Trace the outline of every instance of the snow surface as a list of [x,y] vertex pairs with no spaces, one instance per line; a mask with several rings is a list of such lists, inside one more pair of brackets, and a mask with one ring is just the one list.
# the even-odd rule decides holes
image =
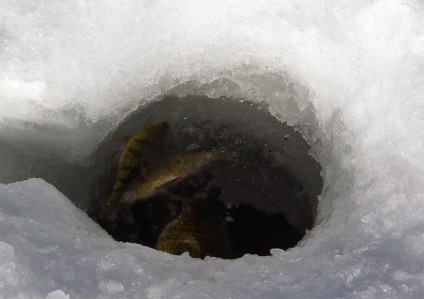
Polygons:
[[0,5],[0,94],[1,181],[5,183],[43,175],[43,171],[58,169],[57,160],[83,165],[105,135],[144,99],[153,100],[170,91],[183,95],[197,93],[211,97],[230,96],[269,102],[271,114],[297,127],[313,147],[312,152],[323,167],[324,186],[316,226],[297,247],[286,252],[276,249],[271,257],[248,256],[230,261],[216,259],[194,260],[187,256],[174,257],[142,246],[115,242],[55,188],[39,178],[0,186],[0,298],[374,298],[424,298],[424,143],[424,9],[422,1],[379,0],[339,1],[157,1],[43,0],[25,1],[3,0]]

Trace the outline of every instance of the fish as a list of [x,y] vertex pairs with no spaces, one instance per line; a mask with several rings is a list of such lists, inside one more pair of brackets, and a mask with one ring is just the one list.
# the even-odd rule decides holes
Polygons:
[[116,207],[122,194],[133,184],[137,177],[142,176],[143,166],[146,160],[151,157],[154,152],[159,148],[167,134],[169,128],[169,124],[167,121],[155,122],[150,118],[149,118],[142,129],[130,137],[124,137],[126,144],[119,160],[116,178],[112,193],[103,205],[102,213],[112,219],[116,217]]
[[[216,151],[214,152],[203,152],[191,153],[175,154],[158,158],[156,162],[152,162],[152,165],[146,171],[145,177],[140,177],[138,183],[136,183],[133,189],[127,191],[122,200],[129,203],[140,200],[144,200],[150,197],[157,192],[166,192],[167,187],[178,185],[178,180],[184,179],[191,174],[195,173],[208,164],[219,159],[227,159],[227,154],[223,151]],[[207,180],[206,177],[203,181]]]
[[217,200],[213,200],[201,198],[191,198],[183,200],[181,212],[177,219],[170,222],[162,231],[158,238],[155,249],[175,255],[180,255],[187,251],[191,257],[204,259],[206,256],[210,256],[222,258],[229,258],[231,255],[231,245],[223,219],[223,212],[224,210],[223,203]]
[[192,197],[201,194],[206,194],[205,191],[208,191],[208,187],[214,177],[213,173],[208,169],[201,169],[191,173],[181,178],[178,178],[165,183],[155,189],[155,190],[160,191],[164,191],[168,194],[173,194],[182,197]]

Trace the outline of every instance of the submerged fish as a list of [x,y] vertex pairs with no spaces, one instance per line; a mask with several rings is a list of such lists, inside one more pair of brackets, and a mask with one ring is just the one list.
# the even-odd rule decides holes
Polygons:
[[159,195],[163,189],[167,194],[173,194],[185,198],[189,198],[197,195],[206,194],[210,194],[210,188],[208,186],[214,177],[211,171],[207,169],[201,169],[201,170],[193,172],[181,178],[176,179],[165,183],[157,188]]
[[180,154],[171,155],[157,160],[146,172],[145,177],[141,177],[131,190],[128,190],[123,196],[123,201],[132,202],[130,201],[147,199],[156,192],[164,190],[166,191],[168,183],[181,179],[186,178],[188,175],[197,171],[202,167],[213,161],[226,158],[226,154],[220,150],[216,152],[204,152]]
[[180,255],[187,251],[192,258],[202,258],[209,256],[224,258],[230,258],[231,248],[225,225],[223,223],[223,210],[222,203],[217,200],[203,199],[198,198],[196,199],[185,199],[183,203],[181,212],[177,219],[171,222],[164,228],[159,237],[155,249],[176,255]]
[[131,137],[126,138],[127,142],[119,161],[116,179],[113,191],[103,207],[104,213],[107,213],[110,218],[114,218],[114,211],[117,203],[122,194],[134,181],[140,174],[144,161],[152,155],[159,147],[162,143],[169,129],[169,124],[165,121],[155,123],[151,118],[150,118],[141,130],[136,133]]

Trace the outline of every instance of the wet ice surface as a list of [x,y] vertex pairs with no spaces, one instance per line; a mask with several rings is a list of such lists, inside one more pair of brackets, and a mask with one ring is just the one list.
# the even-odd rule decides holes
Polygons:
[[[38,179],[0,186],[0,298],[64,296],[59,290],[73,298],[132,298],[137,296],[155,298],[296,298],[303,297],[326,298],[423,298],[424,292],[423,157],[424,20],[422,4],[414,1],[381,0],[377,1],[326,1],[302,4],[297,1],[247,3],[239,1],[189,1],[176,3],[128,1],[81,1],[77,3],[34,1],[24,6],[12,1],[3,1],[0,7],[2,26],[0,32],[0,89],[2,97],[0,104],[1,182],[9,182],[39,176],[42,163],[47,160],[51,166],[48,180],[60,186],[54,170],[65,172],[64,164],[86,165],[87,159],[107,133],[144,99],[149,101],[164,93],[197,94],[213,97],[227,96],[269,102],[271,112],[281,120],[297,127],[313,147],[313,153],[323,167],[324,185],[316,226],[298,247],[287,252],[277,251],[270,257],[247,256],[233,261],[210,259],[203,261],[171,256],[137,245],[114,242],[53,187]],[[75,193],[84,181],[76,173]]]

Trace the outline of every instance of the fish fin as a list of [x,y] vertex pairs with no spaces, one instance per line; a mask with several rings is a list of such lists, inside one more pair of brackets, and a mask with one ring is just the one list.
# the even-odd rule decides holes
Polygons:
[[171,179],[165,182],[156,188],[155,191],[164,190],[166,190],[174,187],[183,181],[183,177],[179,176]]
[[125,136],[120,139],[125,143],[128,143],[132,137],[130,136]]

